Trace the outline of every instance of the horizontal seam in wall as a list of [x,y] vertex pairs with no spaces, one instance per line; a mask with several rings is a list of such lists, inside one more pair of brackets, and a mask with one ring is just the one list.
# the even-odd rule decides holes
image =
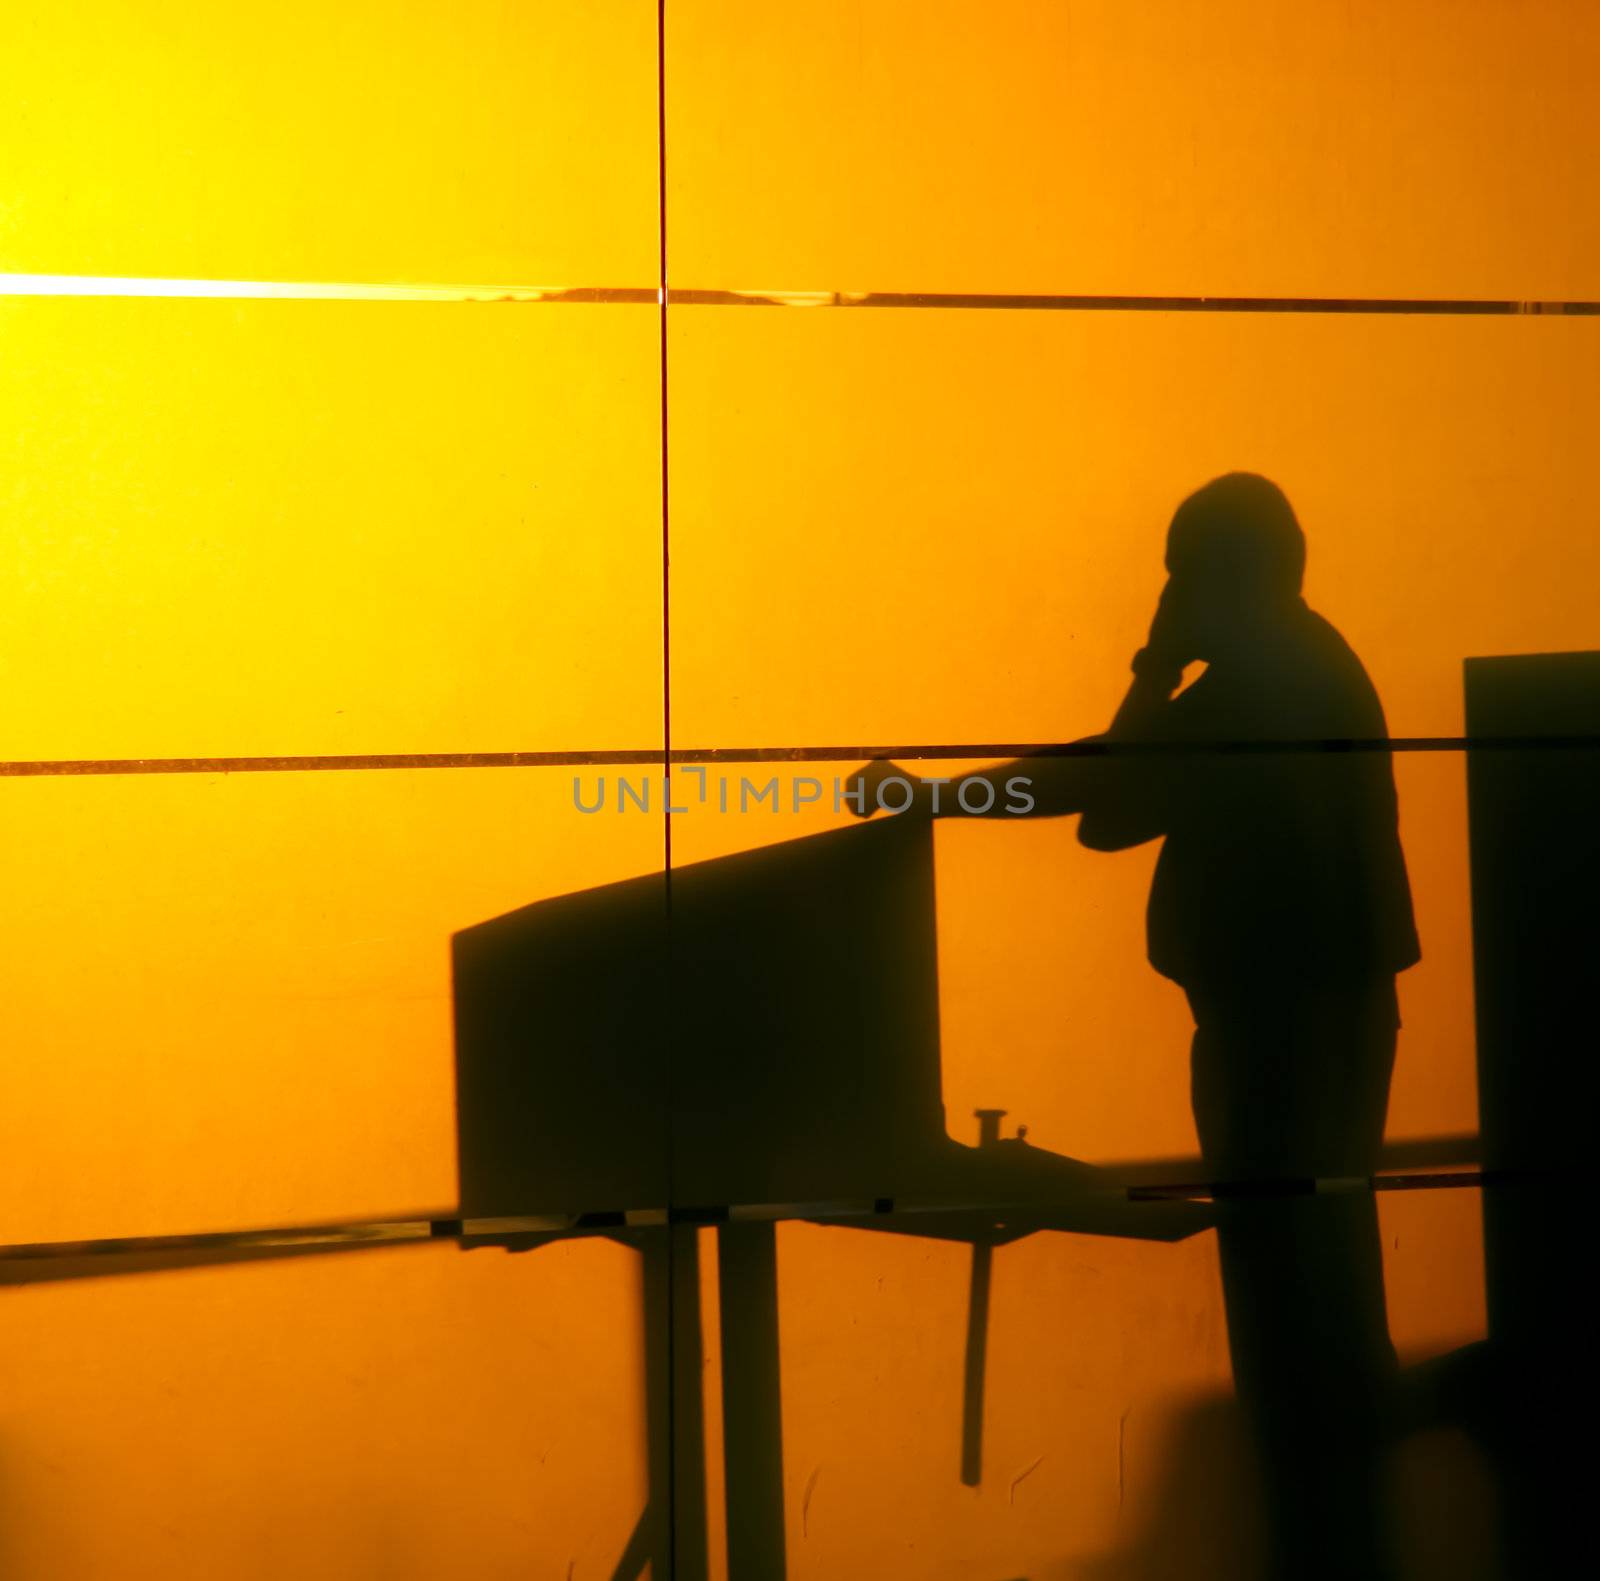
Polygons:
[[967,760],[1155,756],[1466,752],[1600,750],[1600,734],[1519,736],[1366,738],[1321,738],[1297,740],[1129,741],[1083,741],[1067,743],[993,743],[673,748],[670,752],[648,748],[544,751],[33,760],[0,761],[0,778],[88,777],[112,775],[209,774],[391,770],[633,766],[891,760]]
[[939,309],[1107,312],[1335,314],[1465,316],[1600,316],[1600,301],[1443,298],[1077,293],[1030,293],[678,288],[654,285],[557,287],[501,284],[270,281],[124,276],[90,276],[0,273],[0,297],[119,297],[140,298],[382,301],[618,305],[737,306],[872,309]]

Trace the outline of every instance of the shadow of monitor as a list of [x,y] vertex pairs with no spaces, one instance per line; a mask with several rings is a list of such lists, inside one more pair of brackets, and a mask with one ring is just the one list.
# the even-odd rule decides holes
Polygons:
[[891,819],[675,869],[669,881],[654,875],[536,903],[454,936],[458,1128],[463,1216],[636,1209],[884,1198],[926,1176],[945,1132],[940,1093],[937,969],[930,828],[926,823]]
[[[950,1139],[942,1105],[932,826],[924,819],[887,818],[680,868],[650,876],[541,902],[464,930],[453,937],[461,1210],[464,1218],[768,1205],[802,1217],[806,1205],[863,1203],[934,1210],[1054,1205],[1053,1227],[1166,1239],[1193,1232],[1200,1222],[1191,1207],[1133,1204],[1102,1171],[987,1130],[981,1147]],[[991,1050],[996,1071],[1005,1069],[1006,1049]]]
[[[1047,1228],[1175,1241],[1205,1226],[1207,1213],[1192,1202],[1137,1202],[1099,1170],[999,1136],[996,1112],[986,1110],[977,1148],[949,1138],[942,1106],[932,825],[920,819],[897,816],[534,904],[454,936],[460,1201],[469,1245],[528,1245],[608,1225],[643,1253],[652,1495],[624,1570],[665,1552],[664,1491],[673,1487],[675,1574],[704,1574],[703,1446],[698,1425],[667,1401],[669,1375],[699,1378],[699,1286],[693,1233],[626,1228],[611,1217],[642,1209],[716,1220],[729,1573],[779,1579],[786,1572],[775,1219],[832,1218],[855,1203],[854,1228],[967,1242],[972,1246],[960,1458],[963,1481],[979,1481],[992,1246]],[[523,1230],[516,1222],[566,1214],[582,1221]]]

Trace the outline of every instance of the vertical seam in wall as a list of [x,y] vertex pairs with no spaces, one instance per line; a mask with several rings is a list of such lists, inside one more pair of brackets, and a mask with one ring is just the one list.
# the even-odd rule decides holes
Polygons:
[[[671,1207],[674,1153],[672,1090],[673,1079],[672,974],[671,675],[670,542],[668,419],[667,227],[666,76],[665,54],[666,0],[657,0],[658,290],[660,414],[661,569],[662,622],[663,896],[665,913],[661,1045],[664,1068],[667,1185],[666,1199]],[[666,1568],[669,1579],[675,1571],[677,1554],[677,1404],[675,1247],[669,1212],[668,1223],[658,1232],[666,1237],[666,1354],[665,1502]],[[645,1346],[652,1344],[652,1336],[644,1335]]]
[[[671,761],[670,534],[668,430],[667,333],[667,228],[665,80],[665,22],[666,0],[657,0],[658,179],[658,307],[659,329],[661,541],[662,619],[662,712],[664,773],[670,778]],[[670,816],[665,810],[671,803],[670,792],[664,802],[664,861],[669,897],[672,847]]]

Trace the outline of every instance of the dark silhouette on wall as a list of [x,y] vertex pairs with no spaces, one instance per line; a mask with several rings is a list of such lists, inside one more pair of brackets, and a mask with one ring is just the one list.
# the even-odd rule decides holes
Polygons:
[[[999,1110],[953,1126],[942,1109],[930,782],[916,784],[908,814],[537,903],[454,936],[460,1219],[437,1226],[471,1244],[531,1249],[571,1234],[608,1234],[641,1256],[650,1498],[615,1569],[615,1581],[651,1572],[696,1581],[709,1570],[698,1226],[717,1226],[728,1557],[734,1581],[781,1581],[786,1569],[776,1221],[792,1217],[963,1242],[973,1253],[963,1421],[952,1425],[951,1480],[979,1483],[991,1248],[1044,1228],[1170,1240],[1216,1224],[1238,1413],[1214,1401],[1180,1435],[1164,1507],[1123,1561],[1146,1575],[1197,1567],[1193,1499],[1232,1496],[1231,1448],[1249,1450],[1253,1513],[1211,1552],[1222,1568],[1283,1578],[1398,1576],[1386,1501],[1397,1439],[1441,1426],[1468,1431],[1494,1469],[1499,1575],[1552,1574],[1579,1499],[1576,1469],[1549,1430],[1551,1398],[1576,1393],[1583,1355],[1570,1273],[1586,1106],[1562,1106],[1600,938],[1593,901],[1600,864],[1600,655],[1469,661],[1470,794],[1491,1337],[1401,1379],[1388,1336],[1374,1194],[1399,1019],[1394,977],[1418,959],[1383,710],[1358,658],[1300,595],[1305,544],[1287,500],[1264,478],[1232,473],[1186,500],[1167,535],[1167,583],[1112,726],[1074,755],[1018,761],[991,771],[993,817],[1017,816],[1007,782],[1028,778],[1035,816],[1081,815],[1082,843],[1108,853],[1162,839],[1147,918],[1150,964],[1183,987],[1194,1013],[1191,1102],[1215,1208],[1134,1200],[1103,1172],[1002,1136]],[[155,1253],[158,1267],[303,1254],[281,1247]],[[895,766],[880,762],[862,771],[869,804]],[[62,1264],[17,1278],[91,1276],[105,1269]],[[947,794],[938,812],[972,816]]]
[[[1266,1510],[1270,1574],[1280,1578],[1388,1575],[1382,1495],[1382,1451],[1393,1382],[1375,1201],[1369,1191],[1319,1192],[1315,1182],[1371,1177],[1378,1165],[1399,1021],[1394,976],[1420,958],[1398,830],[1397,802],[1382,707],[1361,663],[1340,635],[1301,598],[1306,542],[1287,498],[1266,478],[1237,472],[1214,480],[1181,504],[1167,533],[1165,586],[1130,685],[1097,755],[1015,761],[985,775],[997,792],[987,817],[1014,817],[1004,788],[1019,775],[1032,781],[1032,816],[1081,815],[1081,842],[1108,853],[1162,838],[1147,915],[1150,964],[1185,988],[1196,1022],[1191,1061],[1192,1104],[1203,1157],[1219,1198],[1218,1234],[1235,1385],[1252,1430]],[[897,769],[879,763],[867,770],[872,793]],[[931,784],[922,785],[913,808],[934,812]],[[1183,688],[1184,671],[1199,661],[1205,672]]]
[[[454,943],[462,1220],[437,1220],[432,1232],[524,1251],[573,1234],[607,1234],[641,1255],[650,1499],[618,1563],[614,1581],[655,1573],[696,1581],[708,1571],[698,1225],[717,1226],[729,1564],[735,1581],[780,1581],[786,1570],[775,1221],[794,1217],[963,1242],[974,1248],[964,1410],[950,1475],[979,1482],[990,1248],[1045,1228],[1171,1240],[1216,1223],[1239,1414],[1214,1401],[1192,1416],[1174,1454],[1170,1497],[1123,1560],[1143,1575],[1255,1573],[1295,1578],[1396,1576],[1384,1503],[1390,1449],[1401,1437],[1443,1427],[1470,1435],[1492,1470],[1496,1576],[1564,1574],[1583,1504],[1584,1463],[1557,1431],[1558,1403],[1582,1426],[1594,1380],[1576,1269],[1592,1075],[1586,1034],[1600,941],[1600,653],[1468,660],[1466,695],[1489,1339],[1400,1378],[1387,1330],[1373,1193],[1398,1027],[1395,975],[1418,959],[1383,710],[1356,656],[1299,595],[1305,545],[1287,501],[1266,479],[1233,473],[1186,500],[1168,534],[1166,587],[1113,725],[1077,756],[1023,760],[992,771],[993,816],[1016,816],[1006,783],[1027,776],[1037,817],[1080,813],[1082,842],[1107,853],[1163,838],[1149,909],[1150,964],[1183,986],[1195,1015],[1191,1098],[1216,1209],[1134,1200],[1103,1172],[1000,1136],[1000,1111],[978,1110],[978,1146],[953,1139],[941,1102],[930,783],[917,788],[909,814],[636,880],[542,902],[461,932]],[[345,1252],[361,1245],[286,1245],[247,1235],[174,1237],[111,1257],[95,1242],[71,1256],[0,1258],[0,1284],[26,1284]],[[1253,1451],[1261,1517],[1201,1557],[1188,1511],[1234,1491],[1223,1467],[1241,1422]],[[869,798],[895,766],[876,763],[862,773]]]
[[1587,1458],[1574,1452],[1568,1433],[1591,1418],[1595,1379],[1588,1299],[1582,1296],[1585,1231],[1583,1170],[1595,1115],[1594,999],[1600,943],[1600,652],[1468,659],[1465,673],[1480,1126],[1487,1185],[1483,1199],[1489,1330],[1488,1342],[1431,1369],[1437,1414],[1463,1423],[1476,1437],[1494,1466],[1505,1575],[1527,1577],[1565,1574],[1581,1544],[1588,1492]]
[[[932,833],[925,821],[893,818],[673,870],[670,903],[659,875],[541,902],[465,930],[454,938],[461,1211],[466,1220],[577,1212],[639,1247],[645,1268],[652,1500],[617,1577],[637,1575],[648,1559],[683,1581],[705,1574],[704,1459],[691,1414],[699,1398],[698,1282],[681,1271],[695,1249],[686,1224],[717,1225],[729,1573],[743,1581],[780,1581],[786,1570],[775,1220],[818,1217],[868,1230],[962,1241],[975,1247],[964,1421],[952,1424],[951,1472],[974,1478],[980,1465],[987,1249],[1046,1227],[1171,1241],[1204,1227],[1207,1211],[1190,1203],[1137,1202],[1101,1171],[982,1127],[978,1147],[949,1137],[941,1099]],[[625,1227],[623,1214],[669,1209],[671,1230]],[[665,1289],[673,1293],[673,1356],[656,1353],[664,1334]],[[479,1240],[532,1246],[550,1237],[493,1230]],[[674,1487],[673,1521],[665,1521],[664,1489]]]

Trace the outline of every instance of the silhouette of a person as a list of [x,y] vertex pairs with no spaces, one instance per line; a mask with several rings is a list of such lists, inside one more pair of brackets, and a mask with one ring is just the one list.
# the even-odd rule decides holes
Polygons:
[[[1379,1231],[1371,1190],[1327,1191],[1328,1181],[1370,1176],[1378,1164],[1399,1022],[1394,977],[1420,958],[1398,828],[1397,801],[1381,703],[1355,652],[1301,597],[1305,540],[1287,497],[1265,477],[1235,472],[1208,483],[1180,505],[1167,535],[1165,587],[1127,692],[1095,755],[1018,760],[983,774],[997,793],[986,817],[1012,817],[1008,781],[1029,779],[1035,817],[1081,813],[1081,843],[1108,852],[1163,838],[1148,906],[1149,962],[1184,988],[1195,1020],[1190,1087],[1201,1152],[1219,1199],[1219,1245],[1236,1389],[1257,1443],[1273,1576],[1380,1578],[1385,1572],[1380,1459],[1384,1404],[1394,1363],[1385,1316]],[[913,811],[961,815],[955,796],[916,784]],[[880,784],[900,770],[880,762],[864,770],[869,812]],[[1206,668],[1187,688],[1183,674],[1196,662]]]

